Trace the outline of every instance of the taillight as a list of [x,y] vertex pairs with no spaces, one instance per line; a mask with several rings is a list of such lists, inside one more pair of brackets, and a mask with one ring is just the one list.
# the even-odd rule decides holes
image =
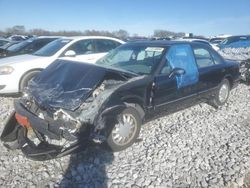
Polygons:
[[31,126],[29,121],[28,118],[17,113],[15,113],[15,117],[18,123],[23,126],[27,128],[30,128]]

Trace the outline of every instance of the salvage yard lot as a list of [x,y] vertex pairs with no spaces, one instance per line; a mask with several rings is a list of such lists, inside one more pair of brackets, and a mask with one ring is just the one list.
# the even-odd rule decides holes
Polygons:
[[[193,107],[152,121],[144,125],[140,134],[140,139],[131,147],[123,151],[115,153],[108,152],[100,148],[95,148],[91,147],[81,153],[49,161],[38,162],[26,159],[22,153],[18,151],[8,151],[0,142],[0,186],[3,187],[58,187],[67,187],[71,186],[78,187],[140,187],[144,186],[159,187],[206,187],[210,185],[212,187],[229,187],[233,185],[243,185],[244,177],[250,170],[250,88],[244,85],[240,85],[232,91],[228,103],[224,106],[217,110],[205,104],[198,105]],[[4,123],[13,109],[13,99],[0,97],[0,132],[2,132]]]

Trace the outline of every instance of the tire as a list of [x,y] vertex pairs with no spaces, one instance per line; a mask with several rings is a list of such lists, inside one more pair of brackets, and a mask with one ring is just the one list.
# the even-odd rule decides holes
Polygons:
[[220,106],[224,105],[227,101],[230,94],[230,83],[228,79],[224,79],[221,83],[218,90],[215,95],[212,101],[211,100],[211,105],[218,108]]
[[38,71],[33,71],[26,74],[22,79],[20,83],[20,92],[23,92],[24,88],[28,86],[28,82],[32,79],[39,73],[42,71],[40,71],[36,70]]
[[[142,121],[139,114],[136,109],[132,107],[129,107],[124,110],[118,115],[117,116],[117,121],[113,121],[112,129],[111,130],[106,141],[109,148],[113,151],[119,151],[123,150],[127,148],[133,144],[137,138],[140,132]],[[128,133],[128,128],[132,128],[131,129]],[[120,142],[119,139],[123,139]],[[123,126],[122,127],[122,128],[119,127]]]

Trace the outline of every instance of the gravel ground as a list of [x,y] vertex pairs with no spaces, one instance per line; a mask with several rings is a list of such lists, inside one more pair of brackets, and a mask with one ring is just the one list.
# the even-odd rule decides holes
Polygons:
[[[250,143],[250,87],[240,85],[232,91],[229,99],[228,104],[217,110],[205,104],[198,105],[158,119],[147,123],[142,129],[138,142],[126,150],[116,153],[108,152],[100,148],[89,148],[81,153],[53,160],[42,162],[38,162],[26,159],[20,151],[8,151],[0,142],[0,183],[1,187],[113,187],[227,187],[250,187]],[[13,109],[13,99],[9,98],[0,98],[0,121],[1,119],[0,131],[1,133],[4,122]]]

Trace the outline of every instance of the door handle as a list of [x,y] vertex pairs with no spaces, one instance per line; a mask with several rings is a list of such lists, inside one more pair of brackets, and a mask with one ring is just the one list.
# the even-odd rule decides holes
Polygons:
[[226,69],[223,68],[221,71],[222,73],[226,72]]

